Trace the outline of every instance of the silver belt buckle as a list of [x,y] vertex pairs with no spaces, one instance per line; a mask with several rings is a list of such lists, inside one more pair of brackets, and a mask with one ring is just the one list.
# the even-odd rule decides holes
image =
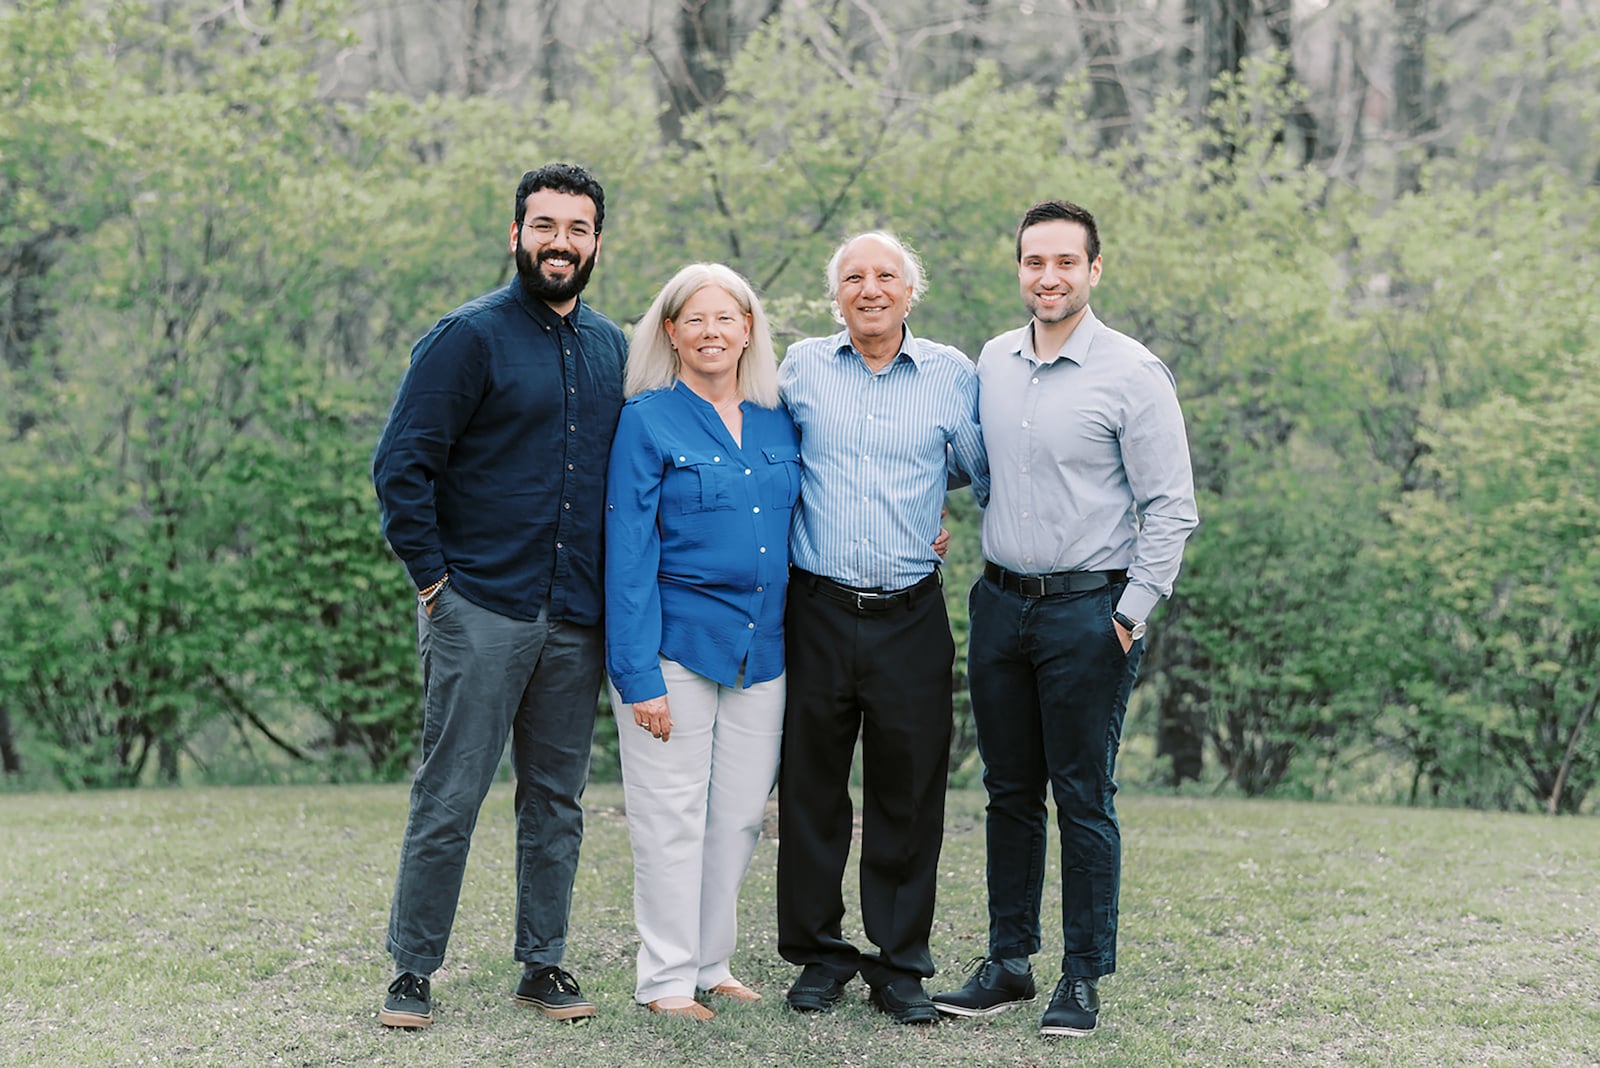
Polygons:
[[[1046,580],[1044,575],[1020,576],[1019,591],[1025,597],[1043,598],[1046,594]],[[1030,582],[1036,584],[1037,592],[1030,591]]]

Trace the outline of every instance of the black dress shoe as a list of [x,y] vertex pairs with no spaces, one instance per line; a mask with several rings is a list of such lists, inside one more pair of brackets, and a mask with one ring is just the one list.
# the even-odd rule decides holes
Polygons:
[[938,1011],[951,1015],[966,1017],[983,1017],[996,1014],[1018,1005],[1034,1001],[1037,995],[1034,979],[1031,970],[1020,975],[1011,973],[995,958],[983,958],[978,960],[967,982],[958,991],[936,994],[932,999]]
[[846,980],[838,980],[817,964],[807,964],[786,995],[786,1003],[791,1010],[799,1012],[830,1012],[843,995]]
[[1040,1033],[1044,1035],[1060,1035],[1078,1037],[1089,1035],[1096,1027],[1099,1008],[1097,979],[1063,976],[1041,1021]]
[[939,1015],[934,1003],[928,996],[919,980],[912,977],[901,977],[871,988],[870,1001],[880,1011],[891,1017],[898,1024],[930,1024],[937,1023]]

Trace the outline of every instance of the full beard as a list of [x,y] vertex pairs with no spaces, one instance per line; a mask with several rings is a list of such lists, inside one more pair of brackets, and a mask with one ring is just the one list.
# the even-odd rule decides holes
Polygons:
[[[554,304],[561,304],[578,296],[587,285],[595,264],[595,255],[582,259],[571,253],[560,253],[547,249],[534,256],[523,247],[519,236],[515,259],[518,275],[525,292],[531,298]],[[570,276],[564,280],[547,278],[540,265],[546,260],[560,257],[573,258],[576,264]]]

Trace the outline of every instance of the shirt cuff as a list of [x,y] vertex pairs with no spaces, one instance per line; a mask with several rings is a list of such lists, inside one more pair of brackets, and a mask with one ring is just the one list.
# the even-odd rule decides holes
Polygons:
[[447,567],[441,551],[432,551],[411,559],[404,561],[408,573],[416,589],[420,591],[435,583],[447,573]]
[[1139,621],[1148,621],[1160,600],[1160,595],[1154,591],[1130,581],[1118,602],[1116,610],[1132,619]]
[[658,666],[650,670],[620,674],[612,672],[612,682],[623,702],[631,704],[667,695],[667,690],[661,670]]

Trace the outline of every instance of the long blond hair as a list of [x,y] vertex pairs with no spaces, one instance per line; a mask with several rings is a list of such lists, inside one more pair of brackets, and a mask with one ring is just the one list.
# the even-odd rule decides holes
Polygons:
[[625,392],[627,396],[674,385],[680,377],[681,364],[665,328],[666,321],[675,321],[693,295],[710,284],[726,291],[751,319],[750,343],[738,362],[737,385],[742,396],[765,409],[778,406],[777,363],[769,322],[753,287],[733,269],[718,263],[691,263],[677,272],[662,289],[634,329],[626,364]]

